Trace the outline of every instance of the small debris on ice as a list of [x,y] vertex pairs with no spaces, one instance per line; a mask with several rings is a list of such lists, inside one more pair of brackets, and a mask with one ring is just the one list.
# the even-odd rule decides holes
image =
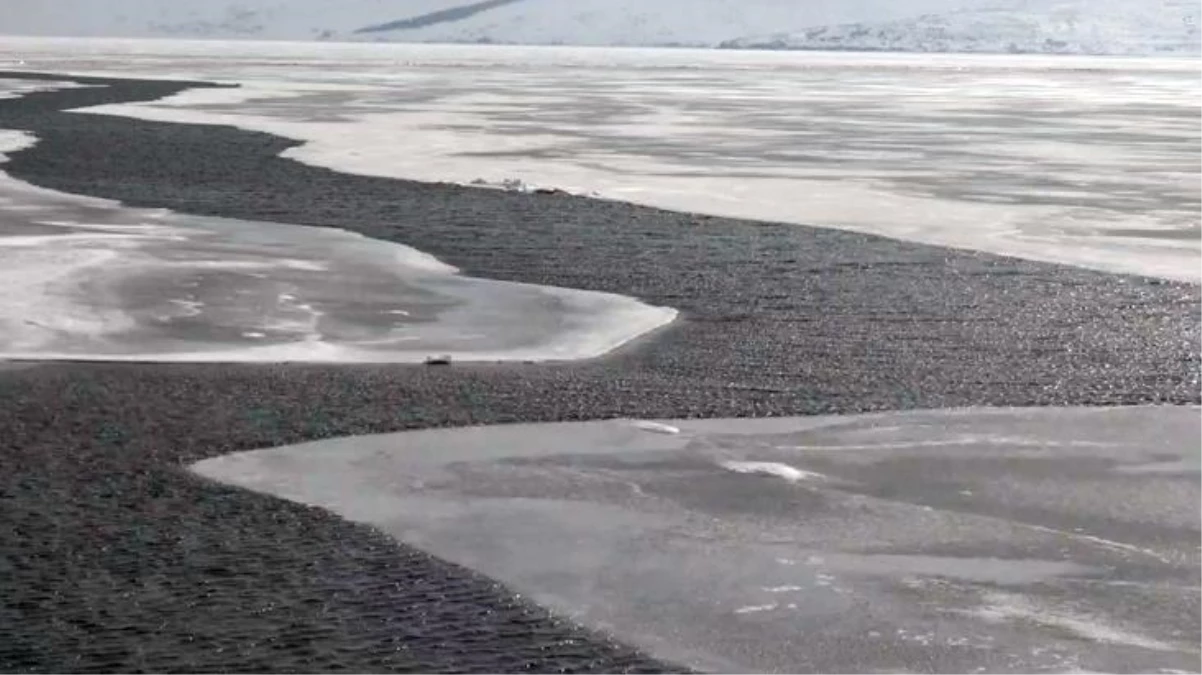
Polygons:
[[571,195],[572,193],[561,188],[545,186],[536,186],[516,178],[504,179],[498,182],[489,181],[482,178],[477,178],[468,183],[472,186],[528,194],[551,195]]
[[530,193],[534,188],[520,179],[506,179],[502,181],[501,186],[504,190],[523,193]]

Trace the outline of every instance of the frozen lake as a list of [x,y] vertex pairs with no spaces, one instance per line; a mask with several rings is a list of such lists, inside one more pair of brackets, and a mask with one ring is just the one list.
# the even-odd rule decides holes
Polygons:
[[1055,57],[888,55],[390,45],[212,43],[6,39],[0,43],[0,64],[27,69],[210,79],[244,84],[243,89],[190,91],[167,101],[91,110],[167,121],[226,123],[307,141],[288,156],[341,171],[430,181],[545,186],[672,209],[854,230],[910,240],[1114,271],[1198,282],[1202,251],[1199,223],[1200,99],[1198,60]]
[[[1193,671],[1198,666],[1198,408],[973,409],[759,420],[620,420],[425,431],[305,444],[213,458],[192,467],[207,478],[323,508],[497,580],[568,617],[678,662],[725,671]],[[347,172],[518,189],[541,186],[678,209],[836,228],[1103,269],[1199,281],[1199,130],[1197,61],[876,56],[672,51],[31,40],[0,40],[0,62],[29,70],[217,80],[242,84],[241,89],[187,92],[168,101],[79,111],[191,123],[226,123],[303,140],[289,157]],[[419,250],[338,230],[198,217],[46,191],[0,175],[0,357],[225,361],[419,361],[431,355],[495,359],[576,358],[597,355],[672,319],[674,312],[620,296],[468,278]],[[1037,387],[992,365],[1011,362],[986,358],[980,386]],[[587,384],[562,391],[575,416],[596,416]],[[941,373],[914,368],[900,386],[940,386]],[[1181,340],[1155,323],[1131,323],[1150,341]],[[698,377],[687,373],[656,391],[669,401]],[[0,130],[0,154],[38,139]],[[879,322],[867,318],[854,344],[876,345]],[[54,83],[0,85],[0,96],[16,96]],[[650,385],[613,382],[617,396],[651,391]],[[950,346],[996,345],[954,332]],[[1057,321],[1066,304],[1061,295],[1040,320]],[[1070,335],[1045,350],[1094,345]],[[1075,317],[1068,333],[1109,325]],[[957,320],[956,297],[936,320]],[[715,363],[714,380],[736,371]],[[823,344],[797,359],[824,357]],[[1088,351],[1073,369],[1092,368]]]
[[[0,38],[0,67],[85,74],[204,79],[241,84],[240,88],[193,90],[153,103],[105,106],[78,111],[184,123],[227,123],[305,141],[286,156],[344,172],[510,189],[545,187],[678,210],[853,230],[927,243],[1115,271],[1198,282],[1202,265],[1198,64],[1197,60],[883,55],[551,48],[81,40]],[[40,294],[6,301],[6,357],[205,360],[419,361],[436,354],[492,360],[593,357],[670,320],[674,313],[618,297],[496,283],[408,269],[423,254],[404,247],[283,225],[257,224],[255,237],[217,220],[158,213],[147,231],[145,213],[108,204],[99,223],[37,210],[85,202],[33,192],[5,181],[7,229],[39,232],[0,246],[12,279],[41,279]],[[37,307],[64,307],[61,277],[48,297],[45,269],[66,254],[75,258],[72,311],[23,316]],[[215,241],[238,252],[198,277],[196,261],[210,258]],[[0,96],[18,96],[48,84],[6,83]],[[163,219],[205,231],[181,238]],[[372,288],[365,302],[350,302],[350,293]],[[304,276],[308,300],[295,293]],[[498,288],[498,303],[482,300]]]

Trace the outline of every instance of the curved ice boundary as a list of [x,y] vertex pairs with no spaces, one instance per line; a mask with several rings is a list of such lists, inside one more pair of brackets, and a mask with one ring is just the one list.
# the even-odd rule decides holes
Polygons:
[[35,80],[0,80],[0,99],[18,98],[31,93],[69,89],[87,88],[94,85],[84,85],[73,82],[55,81],[51,79],[41,81]]
[[1199,408],[1150,407],[1101,409],[981,409],[757,420],[611,421],[436,430],[339,439],[229,455],[200,462],[192,470],[211,479],[326,509],[493,578],[552,609],[679,663],[719,672],[1189,672],[1199,666]]
[[[344,230],[188,216],[167,211],[127,208],[117,203],[41,189],[0,174],[0,208],[6,217],[0,228],[0,359],[59,360],[252,362],[420,362],[447,357],[457,361],[529,361],[579,359],[599,356],[674,319],[677,312],[618,295],[472,278],[426,254],[403,245],[370,239]],[[26,133],[0,131],[0,159],[37,141]]]
[[374,45],[349,48],[312,47],[293,69],[265,57],[286,47],[241,46],[247,57],[217,64],[160,47],[154,62],[195,78],[238,82],[243,88],[192,90],[152,103],[110,105],[80,111],[178,123],[227,124],[299,140],[285,157],[346,173],[470,185],[550,189],[686,212],[841,229],[1034,260],[1200,283],[1196,64],[1188,59],[1027,58],[1004,56],[701,53],[648,50],[618,57],[611,50],[430,48]]

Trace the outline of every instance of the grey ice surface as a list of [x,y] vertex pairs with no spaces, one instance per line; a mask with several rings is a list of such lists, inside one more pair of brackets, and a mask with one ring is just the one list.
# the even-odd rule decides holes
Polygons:
[[752,672],[1196,672],[1199,668],[1199,450],[1202,445],[1198,407],[973,409],[835,417],[648,422],[630,420],[438,430],[341,439],[236,454],[197,463],[193,470],[205,477],[332,510],[351,520],[371,524],[403,541],[491,576],[544,605],[668,659],[703,669]]
[[76,88],[84,85],[69,82],[57,81],[49,79],[40,81],[36,80],[22,80],[0,79],[0,99],[11,98],[18,98],[26,94],[41,91],[51,91]]
[[[596,356],[673,319],[675,312],[617,295],[471,278],[415,249],[337,229],[192,216],[161,210],[127,208],[118,203],[38,189],[0,173],[0,359],[73,360],[417,362],[446,355],[458,360],[545,360]],[[0,153],[37,141],[27,135],[0,131]]]

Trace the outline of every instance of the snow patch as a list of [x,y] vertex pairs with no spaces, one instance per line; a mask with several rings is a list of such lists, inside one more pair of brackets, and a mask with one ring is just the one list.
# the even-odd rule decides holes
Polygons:
[[638,429],[652,433],[671,435],[675,435],[680,433],[680,429],[677,427],[657,422],[641,420],[632,422],[632,426]]
[[778,604],[765,604],[763,605],[753,605],[740,607],[734,610],[734,613],[739,615],[750,614],[765,612],[776,610],[779,606]]
[[36,137],[28,132],[12,130],[6,130],[0,129],[0,163],[6,162],[11,154],[34,146],[37,142]]
[[[464,277],[458,270],[419,250],[337,229],[233,221],[126,207],[118,203],[40,189],[0,173],[0,200],[12,230],[0,235],[0,359],[209,362],[425,362],[433,352],[458,362],[571,360],[599,356],[675,319],[675,309],[651,307],[626,296]],[[0,156],[33,146],[37,139],[22,132],[0,131]],[[420,306],[423,320],[402,323],[382,317],[410,315],[396,306]]]
[[720,467],[736,473],[772,476],[782,478],[790,482],[813,479],[822,479],[826,477],[817,473],[801,470],[783,463],[771,462],[739,461],[720,462]]

